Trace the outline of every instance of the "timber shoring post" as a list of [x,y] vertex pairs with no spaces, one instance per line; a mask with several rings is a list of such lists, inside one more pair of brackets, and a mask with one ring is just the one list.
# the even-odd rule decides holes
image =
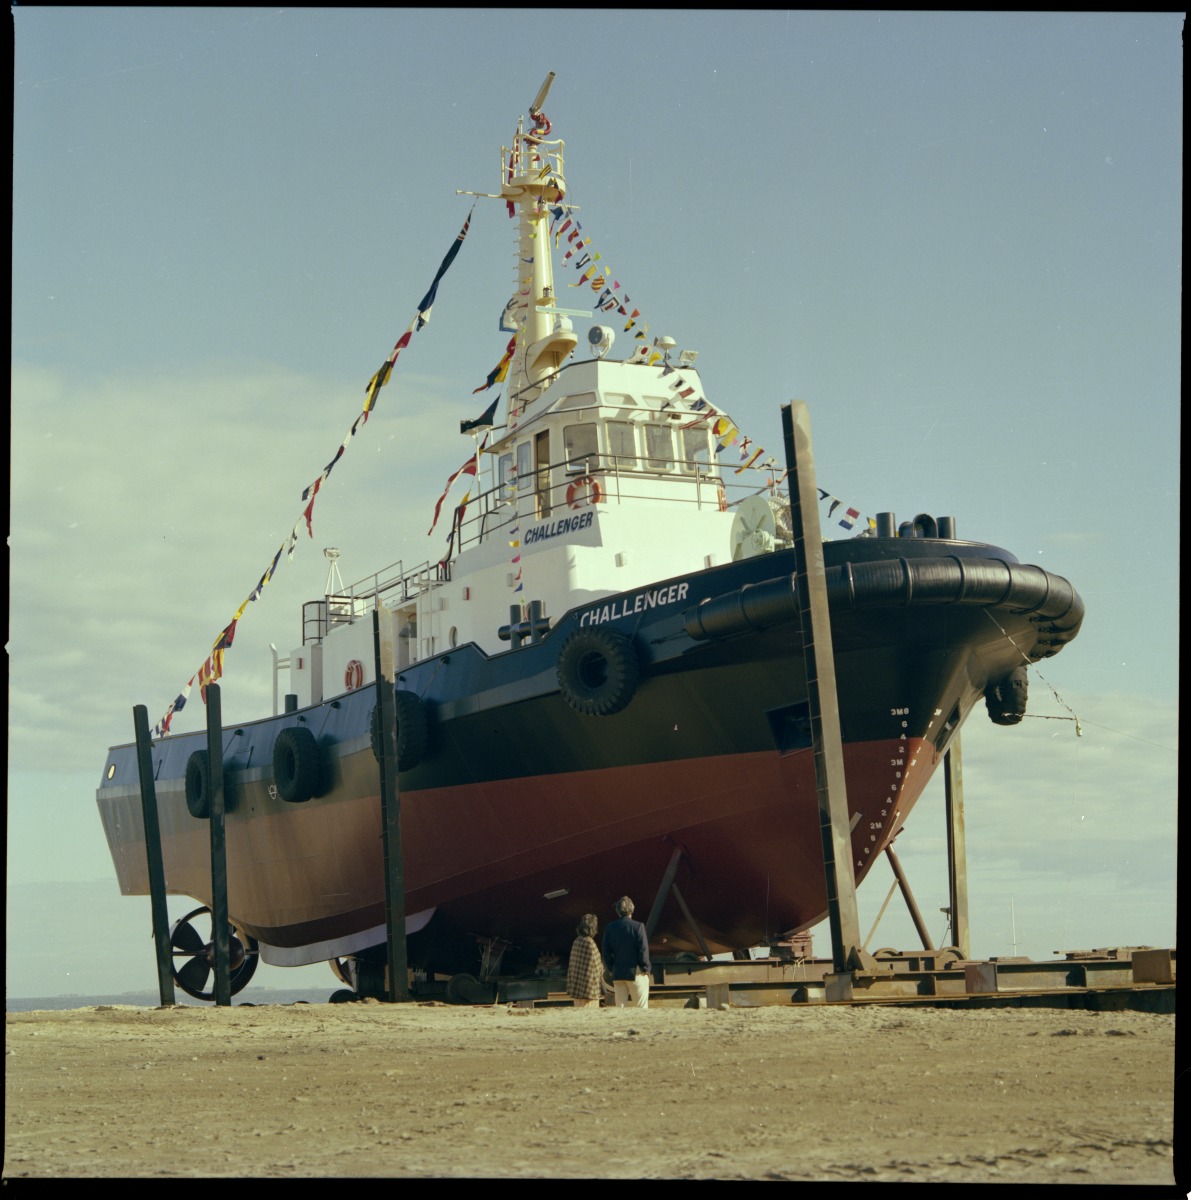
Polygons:
[[953,944],[965,960],[970,958],[970,938],[968,900],[966,846],[960,735],[956,732],[945,755],[945,791],[947,830],[950,920]]
[[838,977],[870,962],[861,945],[844,770],[837,687],[808,410],[805,402],[795,401],[781,408],[788,475],[796,569],[795,596],[800,618],[810,714],[834,972]]
[[408,961],[406,927],[404,869],[397,753],[396,709],[393,694],[394,681],[385,676],[382,663],[379,598],[373,614],[374,654],[376,681],[377,715],[381,751],[379,763],[386,910],[388,998],[391,1002],[409,1001]]
[[146,706],[138,705],[133,708],[134,725],[145,837],[147,865],[160,1001],[163,1007],[175,1005],[176,1000],[172,968],[172,951],[158,813],[151,753],[151,745]]
[[228,902],[225,823],[225,792],[224,785],[220,689],[217,683],[207,685],[207,748],[212,894],[211,911],[214,954],[214,987],[215,1001],[218,1006],[231,1006]]

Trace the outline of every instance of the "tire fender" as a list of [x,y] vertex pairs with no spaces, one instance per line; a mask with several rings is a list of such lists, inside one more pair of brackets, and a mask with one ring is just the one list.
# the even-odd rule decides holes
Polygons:
[[557,664],[557,678],[562,697],[569,706],[584,715],[605,716],[620,712],[632,701],[640,680],[641,670],[633,640],[615,630],[597,629],[580,629],[571,634],[562,645]]
[[[420,764],[427,752],[429,737],[429,729],[426,707],[414,692],[395,688],[393,693],[397,720],[397,763],[399,772],[411,770]],[[379,762],[382,755],[378,710],[374,707],[371,713],[369,723],[371,744],[374,755]]]
[[989,683],[985,690],[986,707],[991,721],[995,724],[1003,726],[1012,726],[1020,723],[1026,711],[1028,694],[1028,676],[1025,666],[1019,666],[1002,679]]
[[206,750],[196,750],[188,758],[185,770],[185,795],[187,808],[191,816],[202,821],[210,817],[209,771],[208,755]]
[[310,730],[303,725],[283,729],[278,735],[273,748],[273,774],[278,794],[288,803],[302,803],[321,793],[321,758],[316,740]]

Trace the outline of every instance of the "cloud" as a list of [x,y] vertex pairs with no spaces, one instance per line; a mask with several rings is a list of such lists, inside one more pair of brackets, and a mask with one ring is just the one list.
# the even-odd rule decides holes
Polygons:
[[[208,654],[213,641],[251,592],[303,513],[302,491],[333,457],[359,411],[364,392],[273,366],[242,373],[179,371],[177,375],[76,378],[45,368],[18,364],[13,371],[12,513],[10,623],[10,757],[28,768],[52,761],[57,769],[99,768],[109,744],[131,740],[131,706],[145,702],[155,723]],[[346,583],[402,558],[412,566],[440,553],[440,540],[424,537],[439,488],[469,449],[454,433],[474,404],[447,402],[440,381],[408,372],[389,383],[372,418],[350,443],[316,499],[313,542],[303,531],[292,562],[284,554],[272,582],[246,612],[226,664],[224,706],[228,719],[248,719],[270,711],[272,700],[270,641],[285,655],[300,638],[300,604],[323,593],[327,572],[322,546],[338,545]],[[195,704],[190,727],[202,727],[202,704]]]

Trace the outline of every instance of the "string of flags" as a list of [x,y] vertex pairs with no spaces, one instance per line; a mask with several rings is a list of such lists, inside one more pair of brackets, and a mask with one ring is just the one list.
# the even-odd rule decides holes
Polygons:
[[256,601],[272,578],[284,554],[292,560],[303,526],[313,539],[313,508],[321,488],[355,436],[368,420],[375,407],[380,390],[387,384],[397,359],[415,334],[429,322],[440,282],[454,261],[469,231],[474,204],[461,229],[445,255],[427,291],[418,305],[413,319],[366,387],[363,406],[334,455],[313,482],[304,489],[301,496],[304,506],[287,539],[283,542],[253,589],[215,640],[208,656],[168,707],[151,733],[158,738],[168,735],[174,715],[184,708],[196,683],[205,704],[207,697],[207,687],[222,678],[225,652],[232,647],[238,623],[250,603]]
[[[697,416],[679,429],[689,429],[708,422],[718,457],[734,444],[739,447],[741,462],[733,471],[737,476],[751,469],[769,473],[772,487],[785,481],[787,470],[778,471],[778,460],[740,432],[730,418],[710,404],[702,394],[698,379],[669,363],[663,352],[647,341],[649,327],[619,281],[603,263],[602,254],[585,235],[571,205],[559,204],[550,208],[549,232],[557,251],[565,238],[568,247],[562,259],[581,272],[579,279],[569,287],[590,286],[597,294],[594,311],[608,313],[615,311],[626,318],[625,332],[636,329],[634,338],[641,341],[627,360],[651,365],[662,364],[661,377],[675,376],[668,385],[673,397],[663,405],[663,410],[678,400]],[[525,287],[509,300],[501,314],[500,329],[513,334],[501,359],[473,395],[505,380],[520,332],[524,327]],[[860,511],[822,489],[818,489],[830,520],[841,507],[845,509],[837,524],[850,531],[860,519]],[[490,424],[497,400],[475,422],[461,422],[461,432]],[[432,531],[445,496],[462,470],[451,477],[436,507]],[[876,524],[872,517],[864,518],[869,529],[875,532]],[[518,540],[517,575],[520,590],[519,544]],[[532,265],[533,257],[521,261]],[[515,316],[522,309],[519,324]]]
[[645,340],[650,327],[648,323],[639,320],[641,313],[603,260],[602,254],[582,231],[582,227],[570,205],[560,204],[550,208],[551,219],[550,230],[556,250],[560,248],[564,235],[568,246],[562,260],[580,272],[578,280],[567,285],[573,288],[587,286],[597,295],[593,307],[595,311],[610,315],[614,312],[626,318],[624,333],[635,329],[634,338]]

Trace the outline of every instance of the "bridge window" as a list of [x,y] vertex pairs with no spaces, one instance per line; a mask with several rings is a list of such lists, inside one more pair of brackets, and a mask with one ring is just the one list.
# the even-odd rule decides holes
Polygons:
[[533,475],[532,444],[527,441],[517,446],[517,484],[519,489],[524,490],[530,489],[534,484]]
[[658,470],[671,470],[674,462],[673,444],[669,424],[651,424],[644,425],[647,463],[650,468]]
[[567,397],[561,401],[555,406],[557,411],[591,407],[595,407],[598,403],[596,394],[592,392],[585,392]]
[[609,393],[604,393],[604,405],[617,409],[625,409],[638,407],[637,402],[633,397],[627,394]]
[[638,469],[639,463],[635,442],[634,425],[627,421],[608,421],[605,426],[607,431],[609,466],[615,469]]
[[514,490],[512,478],[512,470],[513,458],[512,453],[501,454],[498,460],[498,478],[501,501],[507,501],[512,499],[514,495]]
[[682,470],[689,472],[707,472],[710,468],[711,460],[708,433],[706,424],[682,430],[683,460]]
[[595,423],[564,426],[564,451],[566,459],[566,469],[568,474],[588,474],[598,465],[597,430]]

